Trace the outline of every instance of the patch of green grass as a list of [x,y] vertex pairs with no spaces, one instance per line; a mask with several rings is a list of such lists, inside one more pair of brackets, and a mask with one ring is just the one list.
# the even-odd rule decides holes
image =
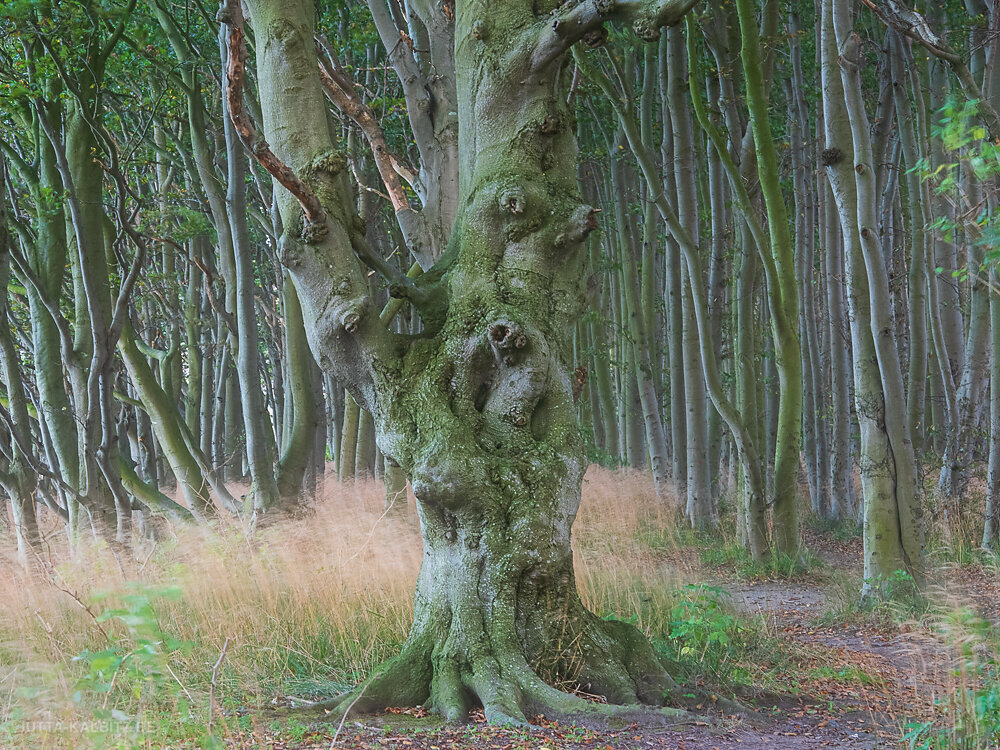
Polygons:
[[779,675],[792,659],[789,644],[775,635],[764,618],[737,612],[726,590],[712,586],[691,584],[653,597],[643,597],[640,609],[626,618],[608,614],[606,619],[622,619],[635,625],[649,635],[658,654],[672,676],[682,684],[710,684],[722,690],[752,686],[770,689],[779,687]]
[[722,544],[717,543],[702,548],[699,554],[702,563],[709,566],[725,568],[740,580],[755,580],[781,578],[785,579],[794,578],[823,566],[822,561],[808,550],[804,550],[798,558],[778,553],[772,553],[763,560],[754,560],[746,549],[737,544]]
[[826,590],[831,605],[815,619],[816,624],[822,628],[846,624],[865,625],[881,630],[891,630],[906,622],[920,621],[929,613],[931,602],[913,586],[912,580],[903,574],[873,586],[873,590],[881,590],[881,595],[862,595],[863,581],[860,577],[833,572],[828,578]]
[[937,535],[928,544],[928,559],[934,563],[941,564],[948,563],[962,567],[969,567],[980,564],[988,564],[992,562],[996,555],[990,551],[983,550],[979,538],[961,536],[948,541]]
[[846,542],[862,538],[863,527],[853,519],[829,519],[814,515],[809,515],[805,522],[808,527],[818,533],[841,542]]
[[[86,635],[85,648],[48,667],[53,674],[36,674],[12,659],[20,687],[0,714],[0,747],[65,748],[130,748],[144,746],[222,748],[220,738],[250,727],[250,718],[236,716],[236,709],[263,705],[273,695],[292,695],[322,698],[338,694],[364,676],[363,665],[400,646],[388,630],[368,630],[359,625],[379,625],[380,618],[359,620],[351,631],[324,617],[315,617],[313,627],[282,643],[231,642],[215,676],[213,732],[207,727],[213,667],[221,652],[203,633],[191,632],[189,621],[195,618],[188,592],[179,587],[131,583],[120,592],[91,594],[87,603],[96,615]],[[309,728],[294,720],[280,723],[282,735],[299,742]],[[68,685],[72,700],[71,709],[55,699],[51,683]],[[185,640],[175,635],[187,626]],[[254,680],[248,680],[247,670],[254,670]]]
[[682,548],[697,547],[707,544],[714,543],[714,537],[709,533],[693,529],[687,525],[685,519],[678,519],[676,523],[666,524],[645,519],[640,521],[635,533],[635,539],[640,545],[658,553],[671,552]]
[[932,625],[951,647],[954,655],[954,668],[951,672],[951,691],[938,701],[940,717],[932,721],[914,722],[906,725],[902,741],[910,750],[968,750],[997,747],[1000,742],[1000,630],[966,606],[956,609],[935,613]]

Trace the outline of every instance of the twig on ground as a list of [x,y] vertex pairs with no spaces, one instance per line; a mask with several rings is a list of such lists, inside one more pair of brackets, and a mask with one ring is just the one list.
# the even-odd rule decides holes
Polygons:
[[141,565],[136,574],[141,574],[142,571],[151,558],[156,548],[157,544],[158,543],[154,541],[149,553]]
[[350,711],[363,695],[368,685],[365,685],[354,700],[350,703],[345,711],[332,740],[331,739],[330,750],[335,748],[337,740]]

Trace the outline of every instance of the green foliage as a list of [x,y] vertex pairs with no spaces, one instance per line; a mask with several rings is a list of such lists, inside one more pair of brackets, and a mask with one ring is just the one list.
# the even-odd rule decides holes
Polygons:
[[863,598],[876,601],[883,600],[892,602],[911,616],[918,616],[926,612],[929,602],[921,593],[913,577],[909,572],[900,569],[893,572],[889,575],[863,579],[864,586],[863,593]]
[[836,626],[846,624],[867,625],[879,630],[890,630],[902,623],[922,619],[929,613],[929,601],[916,590],[912,577],[904,571],[898,571],[883,581],[873,579],[865,582],[867,586],[864,593],[855,576],[834,573],[829,576],[829,598],[833,605],[816,618],[816,624],[822,627]]
[[689,684],[704,682],[723,688],[748,685],[763,686],[772,685],[790,656],[787,646],[770,634],[765,618],[742,614],[736,611],[726,589],[700,584],[691,584],[678,591],[680,600],[670,609],[668,627],[663,638],[654,633],[653,643],[661,657],[671,668],[671,674],[681,682]]
[[702,585],[687,585],[684,590],[686,596],[671,611],[670,631],[666,643],[666,657],[681,663],[695,660],[715,678],[724,679],[730,677],[732,669],[729,663],[732,652],[731,645],[734,639],[743,636],[746,630],[727,601],[729,594],[721,588]]
[[[924,159],[913,168],[929,183],[936,194],[941,195],[956,206],[957,220],[947,215],[937,217],[928,227],[947,241],[954,242],[960,233],[975,246],[982,249],[982,266],[995,265],[1000,259],[1000,224],[994,200],[984,200],[981,207],[970,205],[964,185],[971,175],[983,185],[989,185],[1000,172],[1000,144],[990,141],[978,113],[978,102],[974,100],[961,101],[951,98],[937,113],[937,122],[932,129],[932,136],[939,140],[945,152],[951,159],[932,165]],[[970,260],[970,267],[954,269],[935,268],[935,273],[939,275],[947,271],[956,279],[963,281],[971,274],[979,273],[981,268]]]
[[[194,644],[180,640],[163,630],[154,606],[158,601],[179,599],[182,591],[174,586],[150,586],[134,583],[128,586],[129,593],[119,595],[120,605],[107,608],[96,619],[98,623],[111,623],[120,633],[117,638],[110,636],[107,647],[100,650],[85,650],[73,660],[86,668],[77,682],[73,700],[85,709],[89,708],[96,726],[102,728],[90,739],[100,743],[110,743],[129,737],[145,718],[146,710],[159,711],[169,706],[182,723],[192,719],[189,698],[180,683],[171,673],[169,658],[189,652]],[[112,594],[99,594],[97,600],[108,598]]]

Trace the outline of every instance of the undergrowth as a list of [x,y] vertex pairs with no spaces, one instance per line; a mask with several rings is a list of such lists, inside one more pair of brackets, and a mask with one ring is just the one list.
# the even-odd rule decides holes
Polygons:
[[910,750],[968,750],[997,747],[1000,742],[1000,633],[996,626],[979,616],[968,607],[956,607],[933,614],[932,628],[951,651],[951,658],[946,665],[946,673],[940,676],[952,688],[937,700],[939,719],[932,721],[919,721],[908,723],[902,741]]
[[[53,533],[48,574],[31,577],[19,573],[0,582],[0,662],[0,689],[11,697],[0,709],[0,747],[62,748],[213,747],[254,726],[250,715],[263,708],[288,706],[341,693],[399,650],[412,618],[412,593],[422,550],[411,496],[408,514],[383,518],[381,489],[369,481],[328,487],[323,498],[297,519],[285,519],[248,537],[244,529],[218,522],[203,528],[174,529],[136,553],[137,563],[123,570],[104,544],[82,543],[72,552]],[[647,633],[677,680],[725,687],[759,682],[761,654],[775,643],[762,620],[736,614],[723,590],[692,585],[662,560],[665,549],[690,542],[693,533],[652,492],[644,476],[590,471],[574,536],[575,567],[581,596],[591,611],[628,620]],[[12,548],[0,542],[0,554],[15,572]]]

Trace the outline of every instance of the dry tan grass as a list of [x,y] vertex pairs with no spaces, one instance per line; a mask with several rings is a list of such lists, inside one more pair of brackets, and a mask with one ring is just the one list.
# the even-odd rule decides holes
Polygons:
[[[175,528],[152,548],[139,549],[133,571],[126,576],[105,546],[86,542],[71,554],[61,533],[54,532],[47,543],[52,575],[30,578],[17,567],[9,538],[0,542],[0,562],[7,572],[0,581],[0,720],[19,703],[18,692],[25,688],[42,691],[21,703],[50,717],[74,711],[69,697],[81,667],[72,657],[108,647],[103,631],[115,642],[128,645],[126,629],[116,621],[98,623],[93,617],[131,593],[176,585],[179,596],[154,600],[154,610],[162,632],[194,645],[170,653],[171,672],[187,691],[205,696],[212,665],[228,639],[222,695],[268,699],[276,693],[309,694],[323,681],[353,682],[397,649],[412,618],[412,592],[422,553],[413,496],[405,514],[384,515],[382,485],[361,481],[349,484],[327,483],[317,503],[297,517],[277,520],[249,536],[237,523],[220,521],[207,528]],[[646,475],[592,469],[587,475],[574,540],[578,584],[585,602],[596,612],[629,615],[674,590],[680,581],[676,572],[662,563],[662,555],[640,541],[643,528],[669,529],[677,517],[655,497]]]

